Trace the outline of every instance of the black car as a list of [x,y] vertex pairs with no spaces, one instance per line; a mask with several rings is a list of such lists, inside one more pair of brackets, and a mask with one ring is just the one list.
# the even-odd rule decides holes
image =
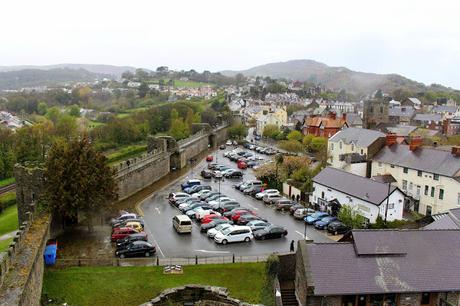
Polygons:
[[116,242],[116,246],[117,250],[124,249],[133,242],[136,241],[147,241],[147,235],[144,233],[135,233],[137,234],[132,234],[124,238],[119,240]]
[[274,225],[272,225],[262,229],[258,230],[253,233],[255,238],[256,239],[261,240],[279,238],[286,236],[288,233],[286,229],[282,227]]
[[239,170],[234,170],[236,171],[233,171],[225,175],[226,178],[239,178],[243,177],[243,173]]
[[203,223],[200,227],[200,231],[202,232],[206,232],[210,229],[216,227],[217,225],[226,223],[227,224],[233,224],[233,222],[229,220],[217,219],[214,220],[208,223],[204,224]]
[[205,179],[211,179],[212,177],[212,173],[214,173],[210,170],[205,169],[201,171],[201,176]]
[[256,166],[257,166],[257,162],[253,161],[248,161],[246,164],[248,168],[252,168]]
[[334,221],[330,223],[329,224],[327,227],[327,231],[332,234],[335,235],[340,234],[344,234],[351,230],[350,229],[350,228],[343,223],[339,221]]
[[120,258],[131,257],[149,257],[155,254],[156,250],[155,246],[147,242],[143,241],[135,241],[128,245],[125,249],[117,250],[114,254]]

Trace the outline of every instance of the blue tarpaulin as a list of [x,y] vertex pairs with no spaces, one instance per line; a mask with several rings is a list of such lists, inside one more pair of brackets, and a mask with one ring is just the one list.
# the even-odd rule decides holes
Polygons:
[[51,245],[46,246],[44,254],[44,260],[46,265],[54,265],[56,261],[57,244],[53,244]]

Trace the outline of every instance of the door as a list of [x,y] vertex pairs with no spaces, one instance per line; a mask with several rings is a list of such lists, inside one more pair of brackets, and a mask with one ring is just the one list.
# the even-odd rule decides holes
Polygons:
[[420,305],[423,306],[431,306],[432,304],[432,294],[430,293],[422,293],[421,301]]

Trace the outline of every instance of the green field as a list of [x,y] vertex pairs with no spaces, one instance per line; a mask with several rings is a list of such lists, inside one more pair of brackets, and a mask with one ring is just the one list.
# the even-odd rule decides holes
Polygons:
[[0,240],[0,253],[7,250],[8,247],[13,240],[13,238],[11,238],[4,240]]
[[161,267],[78,267],[62,269],[49,269],[45,271],[43,293],[62,304],[83,306],[88,305],[121,305],[139,305],[153,298],[165,289],[188,284],[196,284],[220,286],[228,288],[232,297],[251,303],[261,303],[261,293],[264,282],[264,263],[247,263],[243,264],[232,264],[184,266],[184,275],[164,275]]
[[114,164],[121,161],[141,155],[147,151],[147,146],[145,145],[128,145],[130,146],[123,147],[117,150],[106,155],[109,164]]
[[17,229],[18,229],[18,216],[17,207],[18,206],[15,205],[8,207],[3,211],[0,214],[0,236],[11,232]]
[[15,180],[13,176],[12,178],[8,178],[6,179],[0,180],[0,187],[2,187],[15,183]]

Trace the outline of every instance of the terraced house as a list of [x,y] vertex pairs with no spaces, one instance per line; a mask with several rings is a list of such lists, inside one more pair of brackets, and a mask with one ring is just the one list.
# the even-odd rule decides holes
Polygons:
[[385,147],[373,158],[372,167],[372,176],[392,176],[395,182],[393,184],[397,186],[409,196],[405,203],[405,210],[409,209],[427,215],[442,213],[454,208],[460,207],[460,147],[452,147],[451,151],[447,151],[438,149],[421,147],[421,139],[412,139],[410,145],[394,144]]

